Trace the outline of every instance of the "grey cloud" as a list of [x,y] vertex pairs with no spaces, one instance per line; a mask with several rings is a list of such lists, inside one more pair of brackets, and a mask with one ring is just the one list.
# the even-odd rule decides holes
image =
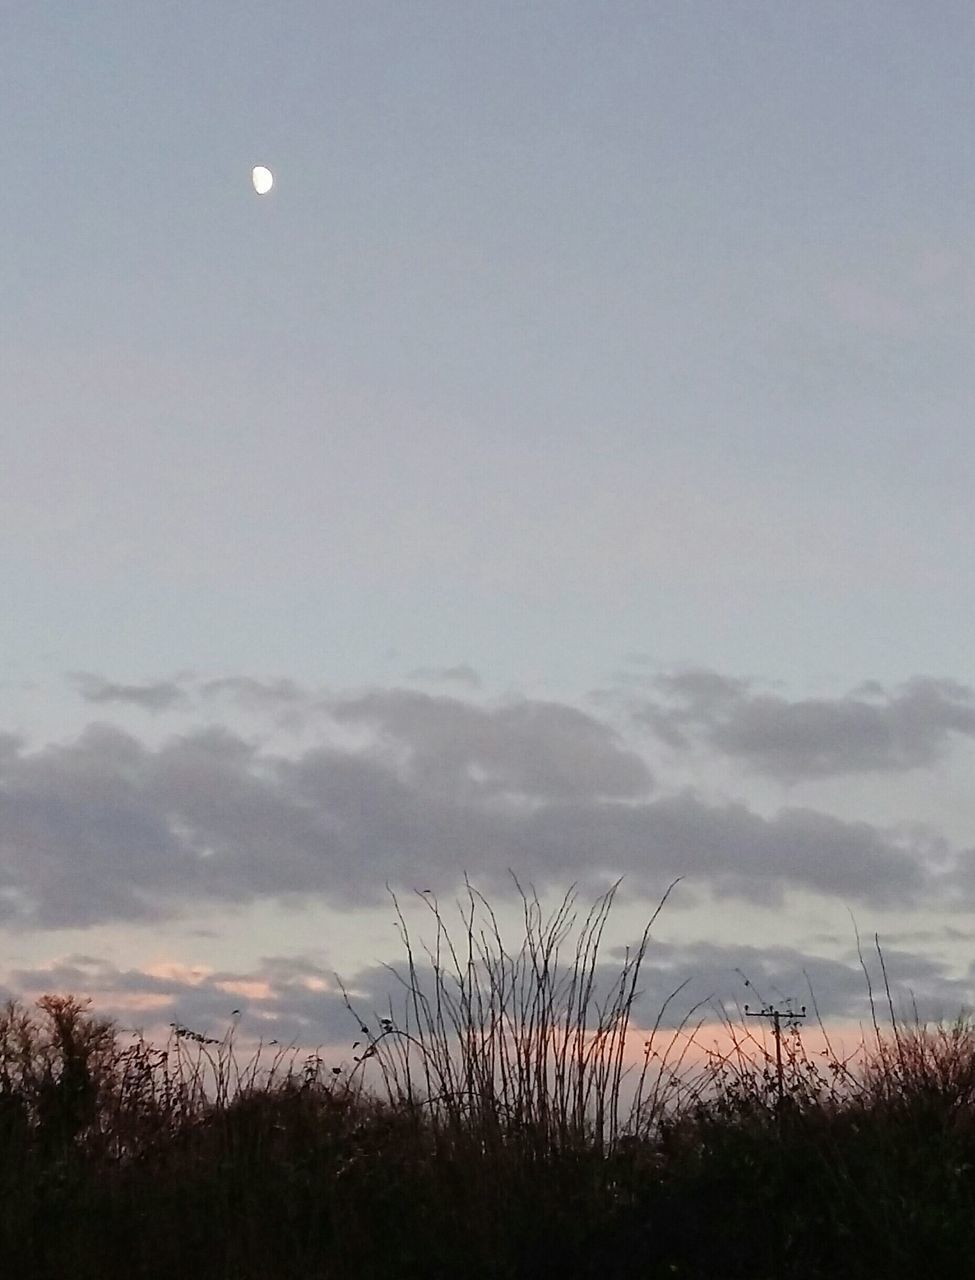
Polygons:
[[907,904],[931,889],[931,877],[913,849],[897,845],[867,823],[851,823],[807,809],[785,809],[773,818],[763,818],[740,804],[708,805],[689,792],[640,805],[599,803],[544,810],[530,816],[522,833],[525,856],[533,855],[544,865],[570,862],[575,870],[597,866],[619,871],[650,887],[659,884],[660,878],[683,875],[707,878],[718,893],[744,897],[759,902],[778,903],[787,889],[801,887],[879,905]]
[[241,1035],[312,1047],[323,1044],[342,1045],[353,1041],[357,1028],[333,973],[303,958],[264,958],[253,971],[207,971],[191,979],[175,973],[164,977],[135,968],[120,969],[110,962],[87,956],[71,956],[49,967],[15,970],[10,976],[14,991],[10,994],[60,992],[92,999],[95,1013],[114,1018],[120,1027],[133,1028],[174,1023],[208,1036],[222,1037],[232,1025],[234,1011],[238,1012],[237,1024]]
[[[810,1024],[818,1013],[823,1019],[859,1019],[868,1024],[871,1018],[870,993],[872,985],[879,1020],[885,1024],[888,1014],[880,961],[874,952],[864,954],[869,984],[856,954],[833,959],[788,947],[720,946],[702,941],[685,944],[651,946],[647,967],[641,972],[639,1016],[651,1019],[680,981],[688,981],[681,994],[684,1010],[701,1001],[734,1014],[748,1004],[754,1009],[772,1004],[780,1008],[806,1006]],[[916,1010],[921,1019],[953,1018],[972,1006],[971,984],[952,975],[948,966],[917,953],[883,950],[896,1015],[910,1019]]]
[[740,760],[756,771],[787,781],[876,771],[899,772],[936,764],[950,747],[953,736],[975,738],[975,692],[952,680],[919,677],[891,691],[870,681],[842,697],[794,700],[754,689],[747,681],[733,680],[710,671],[693,671],[658,679],[659,697],[643,700],[635,709],[635,717],[669,745],[680,747],[699,740],[713,750]]
[[[705,942],[674,944],[657,942],[652,935],[636,984],[633,1018],[634,1026],[651,1027],[659,1016],[662,1028],[674,1028],[689,1016],[713,1022],[727,1016],[735,1020],[746,1003],[757,1009],[767,1002],[798,1009],[805,1004],[813,1021],[815,1008],[823,1018],[870,1018],[869,989],[858,961],[835,960],[786,947],[721,946]],[[966,1002],[966,984],[951,977],[947,969],[918,956],[904,959],[917,961],[900,967],[892,991],[896,1010],[909,1009],[912,996],[939,1010],[933,1016],[953,1017]],[[403,988],[382,968],[359,974],[355,983],[363,989],[362,1008],[380,1009],[391,999],[394,1013],[402,1006]],[[624,958],[622,948],[605,951],[593,970],[591,1015],[595,1016],[618,983]],[[415,971],[419,987],[432,997],[435,985],[431,965],[420,962]],[[521,939],[506,938],[509,956],[517,953]],[[572,958],[568,954],[561,959],[563,975],[571,969]]]
[[955,901],[967,904],[975,899],[975,846],[960,851],[956,856],[953,865],[945,874],[945,885]]
[[729,677],[709,669],[693,668],[667,675],[658,676],[655,682],[662,691],[681,700],[694,710],[705,709],[714,705],[723,705],[741,698],[748,692],[749,682],[742,679]]
[[409,674],[410,679],[438,682],[461,684],[473,690],[481,688],[482,682],[477,672],[466,663],[450,667],[434,668],[426,667],[413,669]]
[[[941,884],[908,834],[896,841],[873,827],[796,808],[766,819],[739,804],[709,805],[690,793],[645,799],[645,774],[607,729],[570,708],[540,702],[485,712],[446,700],[390,693],[337,703],[335,713],[390,737],[397,750],[319,746],[290,758],[266,754],[238,735],[216,728],[172,738],[153,750],[118,729],[95,725],[73,743],[32,751],[14,743],[0,762],[0,917],[11,925],[45,927],[158,918],[202,905],[276,898],[351,904],[381,900],[386,880],[398,888],[451,889],[466,871],[491,890],[509,891],[508,868],[542,886],[595,885],[622,874],[636,893],[656,894],[676,875],[696,877],[722,895],[776,902],[788,888],[805,888],[873,904],[905,904],[933,898]],[[472,765],[482,770],[480,781],[467,776]]]
[[166,912],[162,896],[174,877],[193,878],[196,862],[176,836],[165,813],[147,793],[145,782],[146,751],[131,736],[104,726],[95,726],[70,746],[54,746],[30,755],[21,752],[5,760],[0,781],[0,917],[15,923],[21,917],[49,926],[119,919],[153,919]]
[[78,672],[70,676],[85,701],[96,704],[122,703],[132,705],[151,712],[165,711],[186,701],[186,693],[177,681],[161,681],[143,684],[123,684],[108,681],[91,673]]
[[[242,1036],[305,1046],[330,1045],[350,1051],[361,1032],[345,1003],[342,985],[352,993],[352,1008],[372,1025],[392,1007],[394,1019],[402,1016],[405,989],[386,965],[374,965],[339,979],[322,964],[303,957],[266,957],[249,970],[160,975],[135,968],[125,970],[91,956],[73,956],[49,967],[17,970],[11,975],[12,995],[60,991],[93,998],[96,1012],[114,1017],[123,1028],[177,1023],[207,1035],[222,1036],[229,1028],[233,1011],[239,1011],[239,1031]],[[662,943],[652,937],[638,980],[633,1024],[649,1027],[665,1009],[660,1025],[674,1028],[699,1005],[693,1019],[737,1018],[745,1004],[808,1005],[811,1025],[815,1009],[823,1019],[850,1018],[870,1022],[870,989],[856,954],[835,960],[786,947],[721,946],[706,942]],[[898,1016],[951,1019],[970,1007],[970,983],[952,976],[946,966],[914,952],[884,951],[893,1002]],[[622,947],[597,963],[593,991],[594,1009],[619,979]],[[415,971],[420,988],[432,994],[434,985],[430,963],[420,962]],[[878,958],[872,954],[864,956],[875,992],[883,990]],[[393,956],[392,969],[404,972],[405,957]],[[517,950],[521,940],[508,937],[509,954]],[[878,1011],[882,1022],[886,1021],[886,994]]]
[[665,697],[663,705],[649,699],[641,704],[636,718],[649,727],[668,745],[674,748],[686,748],[689,744],[688,729],[704,726],[736,705],[748,695],[748,682],[727,677],[706,669],[692,669],[677,674],[655,677],[653,683]]
[[311,701],[313,696],[290,679],[261,680],[251,677],[232,676],[218,678],[203,682],[200,687],[201,694],[206,698],[228,698],[248,707],[276,709],[283,707],[303,706]]
[[364,724],[378,729],[385,737],[408,751],[414,776],[424,780],[446,780],[453,789],[461,778],[477,790],[517,794],[542,799],[567,798],[581,795],[627,797],[645,795],[653,782],[643,758],[622,745],[612,727],[570,706],[552,702],[526,700],[488,709],[460,700],[404,690],[377,690],[358,697],[336,700],[331,712],[340,722]]
[[885,935],[889,942],[902,945],[913,944],[934,945],[942,945],[948,942],[961,942],[970,948],[975,941],[975,930],[958,928],[944,923],[939,929],[917,929],[897,931]]

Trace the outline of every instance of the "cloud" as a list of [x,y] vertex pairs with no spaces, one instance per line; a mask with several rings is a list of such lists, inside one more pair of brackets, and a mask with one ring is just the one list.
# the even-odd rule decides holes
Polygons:
[[623,746],[612,727],[569,705],[527,699],[493,708],[482,708],[460,700],[405,690],[380,690],[334,701],[330,710],[338,722],[374,727],[389,741],[407,752],[412,777],[455,787],[462,782],[481,792],[507,793],[540,799],[567,798],[580,795],[622,797],[644,796],[653,784],[648,767],[638,754]]
[[47,966],[15,970],[10,974],[11,995],[33,998],[45,993],[65,993],[91,999],[95,1013],[114,1018],[121,1027],[138,1028],[176,1024],[208,1036],[223,1036],[236,1019],[244,1036],[307,1046],[350,1043],[357,1029],[334,974],[304,957],[263,957],[255,968],[240,972],[176,965],[121,969],[109,961],[85,955],[73,955]]
[[265,680],[248,677],[234,676],[214,679],[203,682],[200,686],[200,693],[204,698],[211,699],[227,698],[251,709],[270,710],[304,707],[312,700],[312,695],[292,680],[284,678]]
[[[817,1013],[824,1019],[857,1019],[868,1023],[871,1019],[870,992],[872,986],[881,1022],[887,1019],[886,995],[879,959],[875,953],[864,953],[869,983],[856,952],[834,959],[784,946],[717,945],[703,941],[684,944],[651,944],[639,986],[642,994],[636,1010],[643,1020],[653,1017],[679,983],[688,981],[669,1017],[674,1020],[699,1001],[707,1001],[709,1008],[723,1008],[733,1015],[747,1003],[754,1009],[772,1004],[779,1008],[807,1006],[810,1024]],[[924,954],[883,949],[895,1012],[911,1019],[915,1006],[921,1019],[955,1018],[963,1009],[971,1009],[971,983],[952,974],[950,967]],[[606,965],[607,978],[612,974],[612,966]]]
[[877,905],[907,904],[932,887],[931,877],[915,850],[896,843],[868,823],[849,822],[808,809],[784,809],[772,818],[761,817],[740,803],[710,804],[687,792],[638,805],[600,803],[552,808],[533,814],[522,833],[526,857],[532,855],[544,865],[570,865],[577,875],[587,866],[616,870],[648,890],[658,887],[661,878],[682,875],[704,878],[720,895],[736,895],[756,902],[779,903],[786,889],[802,888]]
[[414,669],[409,674],[409,679],[428,681],[436,683],[447,682],[463,685],[473,690],[479,689],[482,684],[481,678],[475,670],[468,664],[460,664],[455,666],[438,668],[424,667]]
[[898,772],[933,766],[944,757],[956,737],[975,738],[975,691],[952,680],[918,677],[890,691],[872,681],[838,698],[788,699],[780,695],[757,691],[750,682],[732,679],[709,670],[694,670],[656,680],[657,694],[635,704],[635,717],[671,747],[685,747],[698,740],[715,752],[743,761],[753,771],[788,781],[870,772]]
[[[631,891],[655,896],[676,875],[692,876],[720,895],[777,903],[789,889],[805,889],[873,905],[906,905],[932,899],[942,890],[924,843],[908,833],[896,839],[876,827],[797,807],[763,817],[740,803],[708,803],[690,791],[668,794],[653,790],[647,765],[604,723],[567,705],[527,700],[489,708],[395,688],[330,701],[339,736],[286,756],[269,753],[234,731],[215,727],[171,737],[153,748],[117,728],[95,724],[74,741],[33,750],[10,738],[0,753],[0,919],[12,926],[43,928],[166,918],[210,904],[279,900],[354,905],[381,900],[385,886],[450,890],[467,871],[488,889],[510,893],[509,868],[543,886],[562,888],[574,880],[591,887],[623,874]],[[347,746],[351,726],[363,741]]]
[[[115,1018],[121,1027],[164,1027],[174,1023],[209,1036],[223,1036],[236,1018],[240,1036],[303,1046],[330,1045],[347,1052],[360,1034],[357,1021],[346,1005],[342,987],[350,992],[352,1006],[371,1026],[392,1007],[394,1019],[404,1021],[404,988],[387,966],[377,964],[338,978],[325,964],[304,956],[265,956],[245,971],[221,970],[177,964],[121,969],[108,960],[75,954],[46,966],[13,971],[9,995],[30,998],[57,991],[91,999],[96,1013]],[[822,1018],[871,1020],[870,989],[856,953],[833,959],[783,946],[718,945],[706,942],[664,943],[652,937],[637,983],[633,1020],[636,1026],[650,1027],[665,1008],[661,1026],[676,1027],[695,1006],[712,1021],[724,1011],[734,1019],[745,1005],[809,1006],[810,1026],[816,1009]],[[970,982],[953,976],[947,966],[917,952],[884,950],[895,1010],[911,1018],[915,1008],[922,1019],[953,1018],[970,1006]],[[594,971],[593,1007],[594,1011],[619,979],[624,949],[605,950]],[[887,1011],[883,980],[876,954],[864,956],[875,992],[880,992],[882,1020]],[[417,961],[416,978],[421,988],[432,995],[435,983],[429,962]],[[522,939],[506,938],[509,954],[516,954]],[[393,958],[392,969],[405,974],[405,957]]]
[[70,677],[85,701],[96,704],[124,703],[152,712],[165,711],[186,702],[186,693],[176,681],[162,681],[143,684],[124,684],[111,682],[91,673],[77,672]]

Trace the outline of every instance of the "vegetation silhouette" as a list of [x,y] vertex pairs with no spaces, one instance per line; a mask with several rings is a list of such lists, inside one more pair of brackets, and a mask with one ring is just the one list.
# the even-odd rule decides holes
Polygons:
[[533,891],[521,891],[525,933],[517,950],[508,950],[490,904],[469,885],[454,932],[429,894],[433,941],[417,950],[397,905],[406,965],[393,973],[403,999],[381,1015],[362,1015],[348,999],[358,1039],[348,1066],[283,1046],[238,1047],[236,1019],[219,1040],[177,1024],[164,1047],[124,1036],[77,997],[48,995],[31,1008],[14,1000],[0,1014],[0,1256],[8,1274],[63,1280],[170,1277],[287,1278],[467,1277],[508,1280],[538,1276],[787,1280],[965,1274],[975,1245],[975,1030],[966,1020],[929,1026],[897,1019],[888,986],[885,1027],[869,987],[873,1027],[852,1057],[826,1050],[807,1055],[798,1022],[783,1021],[780,1053],[772,1056],[744,1018],[726,1020],[727,1047],[698,1045],[699,1009],[665,1030],[667,1001],[632,1064],[632,1012],[656,910],[639,942],[614,969],[598,961],[615,887],[582,912],[572,892],[547,916]]

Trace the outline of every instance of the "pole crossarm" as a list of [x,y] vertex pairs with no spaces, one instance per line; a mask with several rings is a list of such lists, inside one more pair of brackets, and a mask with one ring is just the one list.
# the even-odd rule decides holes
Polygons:
[[783,1021],[787,1026],[796,1024],[807,1016],[806,1005],[801,1005],[799,1012],[788,1006],[783,1011],[772,1005],[765,1005],[759,1010],[750,1010],[749,1005],[744,1004],[744,1016],[766,1019],[772,1023],[775,1041],[776,1057],[777,1098],[780,1108],[784,1101],[784,1076],[781,1046]]

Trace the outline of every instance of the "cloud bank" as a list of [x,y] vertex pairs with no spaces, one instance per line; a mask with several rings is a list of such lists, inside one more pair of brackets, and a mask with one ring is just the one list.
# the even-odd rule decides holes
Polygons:
[[757,773],[788,781],[871,772],[897,773],[934,766],[947,754],[955,737],[975,739],[975,690],[952,680],[919,677],[891,690],[871,681],[841,697],[795,700],[756,690],[749,681],[730,678],[709,670],[694,670],[655,679],[655,695],[642,700],[634,708],[635,718],[676,749],[698,741],[714,752],[738,760]]
[[[108,723],[94,724],[74,740],[33,749],[9,735],[0,746],[0,920],[11,926],[43,928],[164,919],[202,906],[274,900],[360,905],[380,901],[385,888],[451,890],[467,872],[489,891],[509,892],[508,869],[542,886],[599,885],[623,875],[629,891],[654,897],[676,876],[690,877],[720,896],[773,905],[795,888],[881,908],[939,902],[947,891],[971,895],[965,854],[956,872],[933,866],[923,840],[797,806],[763,816],[739,800],[705,799],[690,789],[667,790],[635,747],[609,721],[560,702],[523,699],[491,704],[397,688],[346,694],[308,693],[291,684],[234,679],[202,686],[204,700],[227,693],[313,711],[319,728],[313,743],[284,753],[227,726],[190,727],[153,746]],[[950,733],[967,732],[967,691],[946,682],[915,682],[896,695],[868,694],[809,707],[750,693],[748,685],[709,673],[691,673],[662,685],[663,730],[675,740],[702,731],[772,768],[811,770],[931,757]],[[858,732],[858,724],[876,725],[877,715],[887,731]]]
[[[406,1026],[403,987],[385,966],[376,965],[338,976],[319,961],[306,957],[262,956],[252,968],[241,971],[189,967],[177,964],[123,969],[104,959],[74,954],[47,966],[15,970],[10,978],[16,992],[34,996],[54,990],[92,996],[98,1012],[115,1017],[122,1027],[164,1026],[175,1023],[210,1036],[224,1034],[235,1020],[243,1036],[310,1046],[325,1044],[346,1050],[360,1035],[359,1023],[346,1005],[343,988],[349,991],[353,1010],[373,1025],[392,1008],[395,1020]],[[734,1019],[745,1005],[808,1006],[809,1018],[871,1020],[869,986],[856,954],[830,959],[788,947],[720,946],[705,942],[682,944],[661,943],[652,938],[641,972],[633,1009],[634,1026],[650,1027],[662,1012],[661,1025],[672,1029],[691,1014],[712,1023],[726,1015]],[[896,1010],[909,1016],[950,1019],[971,1006],[971,982],[953,975],[947,966],[919,953],[891,950],[884,955]],[[618,980],[619,968],[608,955],[595,969],[594,1008]],[[429,966],[419,963],[416,976],[422,988],[432,994],[434,986]],[[875,989],[883,991],[877,956],[865,957]]]

